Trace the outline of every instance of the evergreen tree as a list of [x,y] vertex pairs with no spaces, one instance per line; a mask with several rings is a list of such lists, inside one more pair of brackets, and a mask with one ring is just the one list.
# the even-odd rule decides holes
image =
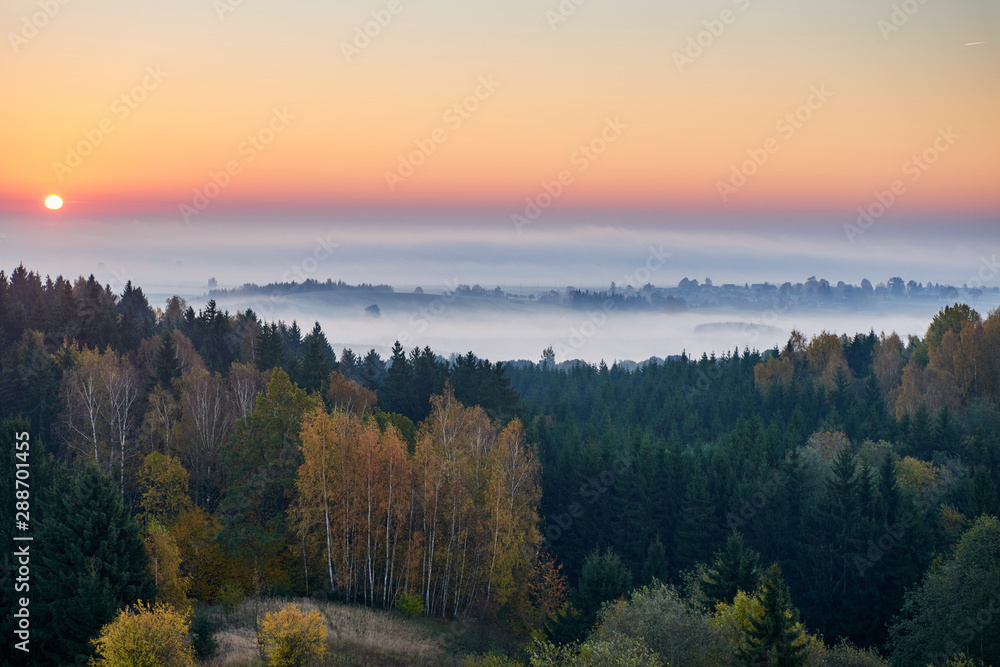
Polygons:
[[319,323],[317,321],[312,330],[305,338],[302,344],[302,348],[299,385],[307,391],[321,391],[323,383],[333,368],[333,352]]
[[971,490],[968,515],[971,520],[983,515],[997,515],[997,490],[985,465],[977,465],[974,470],[971,485]]
[[668,570],[668,563],[666,557],[666,550],[658,534],[655,539],[649,544],[642,572],[642,578],[644,585],[648,585],[655,580],[665,583],[669,575]]
[[759,554],[744,545],[743,535],[734,532],[727,540],[725,547],[717,553],[715,559],[709,568],[702,583],[702,589],[714,607],[717,602],[731,604],[738,591],[749,593],[757,588],[759,577],[758,566]]
[[401,344],[397,340],[392,349],[390,362],[382,389],[379,393],[379,401],[384,411],[404,415],[412,418],[413,375],[413,369]]
[[603,553],[595,549],[587,558],[582,569],[578,589],[579,602],[582,613],[589,625],[593,622],[603,602],[616,599],[625,595],[632,589],[632,572],[609,546]]
[[172,381],[180,377],[182,373],[180,363],[177,357],[177,350],[173,330],[165,328],[160,337],[160,347],[155,362],[156,380],[160,386],[169,391],[173,391]]
[[38,646],[32,645],[32,653],[48,663],[62,664],[74,662],[78,656],[92,655],[91,641],[103,625],[111,621],[118,609],[142,599],[151,601],[156,595],[155,585],[146,568],[147,557],[140,529],[124,508],[114,482],[94,465],[89,464],[68,478],[64,477],[52,491],[42,508],[43,514],[35,544],[45,545],[37,554],[37,568],[33,572],[37,582],[37,597],[32,606]]
[[804,643],[804,633],[798,621],[798,611],[792,608],[789,590],[783,579],[779,566],[775,562],[764,572],[759,593],[762,608],[759,616],[752,616],[746,636],[746,646],[738,651],[740,659],[749,667],[796,667],[807,665]]
[[697,463],[688,484],[675,538],[674,561],[677,572],[692,568],[696,563],[708,558],[720,540],[721,532],[707,486],[706,477]]

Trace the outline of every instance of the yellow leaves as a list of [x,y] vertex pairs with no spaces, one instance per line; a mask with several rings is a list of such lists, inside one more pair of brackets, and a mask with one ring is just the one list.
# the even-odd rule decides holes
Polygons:
[[841,338],[834,334],[825,331],[813,338],[806,350],[806,355],[811,371],[820,376],[828,388],[834,387],[833,379],[838,369],[842,369],[846,372],[850,373],[843,351],[843,344]]
[[155,520],[167,526],[172,525],[179,516],[193,507],[189,494],[189,475],[178,459],[155,452],[146,457],[137,475],[137,479],[141,500],[142,515]]
[[941,509],[937,524],[937,532],[949,543],[957,542],[968,528],[970,523],[964,514],[951,505],[946,504],[941,507]]
[[787,386],[791,381],[794,371],[794,364],[788,357],[780,358],[771,355],[765,363],[758,363],[754,369],[755,385],[760,392],[766,395],[772,386],[779,384]]
[[289,603],[279,611],[266,614],[258,630],[258,643],[268,664],[277,667],[296,667],[320,664],[324,659],[327,648],[326,641],[327,629],[322,616],[314,609],[305,615],[298,605]]
[[149,559],[150,570],[153,575],[157,588],[157,602],[168,604],[178,609],[184,609],[187,605],[186,592],[187,584],[186,579],[180,576],[181,557],[179,549],[175,541],[168,531],[156,520],[151,520],[147,530],[146,546]]
[[896,465],[897,482],[902,489],[913,492],[918,498],[923,496],[937,481],[940,471],[937,467],[930,463],[911,457],[906,457]]
[[194,654],[188,634],[190,617],[190,611],[180,612],[165,604],[150,605],[140,602],[134,606],[121,611],[114,621],[102,628],[100,636],[93,641],[96,648],[96,656],[91,664],[106,667],[194,667]]
[[322,564],[324,580],[348,599],[391,605],[402,590],[419,591],[430,613],[459,613],[473,600],[503,604],[520,587],[526,599],[535,545],[539,542],[537,508],[540,497],[540,469],[534,447],[526,443],[523,426],[516,420],[501,428],[480,408],[460,405],[449,386],[443,395],[432,398],[433,411],[421,426],[414,452],[411,456],[397,429],[389,423],[382,430],[376,419],[339,409],[330,414],[319,408],[303,417],[301,434],[303,460],[296,483],[298,492],[292,515],[309,560]]
[[744,637],[751,628],[751,619],[763,616],[763,606],[758,596],[753,594],[748,595],[745,591],[738,591],[731,605],[720,601],[716,606],[712,621],[729,639],[734,644],[745,643]]

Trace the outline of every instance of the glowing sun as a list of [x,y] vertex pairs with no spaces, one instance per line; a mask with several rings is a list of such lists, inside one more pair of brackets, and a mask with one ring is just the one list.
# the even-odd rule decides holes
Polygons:
[[50,195],[45,199],[44,203],[47,208],[54,210],[59,209],[63,206],[63,202],[62,198],[57,195]]

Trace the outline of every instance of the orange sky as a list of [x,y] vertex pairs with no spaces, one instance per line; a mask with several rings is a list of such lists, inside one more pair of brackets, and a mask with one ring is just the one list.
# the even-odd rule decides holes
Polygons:
[[[0,52],[5,102],[0,134],[0,207],[17,213],[38,209],[46,193],[60,193],[71,211],[170,209],[193,204],[212,177],[227,183],[210,205],[221,208],[253,202],[402,204],[425,201],[522,205],[565,169],[571,176],[558,205],[736,208],[747,207],[855,209],[900,178],[907,186],[898,208],[998,212],[996,156],[1000,147],[1000,50],[997,3],[984,0],[929,1],[891,30],[891,3],[858,0],[670,2],[588,0],[562,22],[556,0],[472,3],[447,0],[282,3],[270,0],[185,0],[144,4],[120,0],[52,0],[52,17],[44,16],[38,1],[6,0],[2,24],[7,44]],[[402,8],[348,63],[343,48],[377,11],[385,23],[388,7]],[[768,145],[767,160],[723,200],[719,184]],[[433,147],[405,179],[386,178],[419,144]],[[707,47],[679,67],[678,55],[699,35]],[[935,162],[917,172],[908,160],[927,151]],[[817,88],[832,95],[801,110]],[[593,141],[604,153],[589,158],[579,149]],[[940,131],[950,129],[955,141],[935,144]],[[616,119],[621,132],[599,136]],[[798,110],[803,122],[781,121]],[[469,99],[467,111],[447,110]],[[88,152],[77,161],[67,151]]]

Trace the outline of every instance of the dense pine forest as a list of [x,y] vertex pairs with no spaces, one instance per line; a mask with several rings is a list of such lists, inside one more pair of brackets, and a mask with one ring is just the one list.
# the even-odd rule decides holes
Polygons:
[[[718,355],[641,363],[556,366],[551,348],[535,363],[504,364],[467,355],[444,359],[428,347],[405,350],[398,342],[387,360],[373,350],[334,350],[319,325],[264,321],[250,310],[234,314],[174,297],[157,308],[130,282],[120,294],[90,278],[45,278],[21,266],[0,276],[0,431],[4,449],[0,491],[11,512],[31,510],[27,528],[4,521],[0,593],[6,611],[30,595],[30,655],[17,648],[19,619],[4,612],[4,664],[113,664],[116,624],[143,616],[174,619],[185,632],[176,665],[211,659],[212,622],[203,610],[263,598],[308,598],[487,628],[492,644],[454,659],[489,665],[1000,665],[1000,311],[982,314],[961,303],[941,310],[923,336],[904,340],[892,333],[792,335],[783,349],[719,351]],[[19,588],[18,536],[31,535],[29,587]]]

